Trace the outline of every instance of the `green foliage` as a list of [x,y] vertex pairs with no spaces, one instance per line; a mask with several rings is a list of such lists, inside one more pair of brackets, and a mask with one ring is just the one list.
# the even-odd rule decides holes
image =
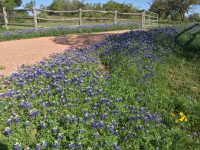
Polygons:
[[194,13],[190,15],[189,16],[189,20],[195,22],[193,21],[197,22],[200,22],[200,14],[198,13]]
[[123,4],[116,2],[112,0],[108,1],[107,3],[103,4],[102,8],[105,10],[111,11],[109,10],[116,11],[114,10],[121,12],[126,12],[124,13],[129,12],[135,12],[136,10],[137,9],[132,6],[134,5],[128,4]]
[[185,13],[189,11],[191,8],[191,6],[197,5],[199,4],[198,0],[163,0],[153,0],[151,5],[150,10],[151,11],[158,13],[160,17],[167,18],[169,16],[170,16],[172,20],[178,20],[176,19],[181,18],[183,21],[185,18]]
[[36,2],[35,0],[30,0],[30,2],[28,3],[26,3],[25,8],[33,10],[34,6],[35,8]]
[[0,9],[2,12],[2,8],[5,7],[8,9],[12,9],[12,8],[20,6],[22,4],[22,0],[2,0],[4,1],[0,2]]
[[83,1],[75,0],[69,1],[71,0],[53,0],[53,1],[48,8],[54,10],[77,10],[84,7],[84,5]]
[[131,5],[133,4],[124,4],[113,1],[112,0],[107,2],[104,4],[97,3],[97,4],[88,3],[84,3],[84,1],[75,0],[69,1],[71,0],[54,0],[48,8],[50,9],[57,10],[76,10],[81,9],[98,10],[99,10],[115,11],[116,10],[122,12],[135,12],[139,10]]

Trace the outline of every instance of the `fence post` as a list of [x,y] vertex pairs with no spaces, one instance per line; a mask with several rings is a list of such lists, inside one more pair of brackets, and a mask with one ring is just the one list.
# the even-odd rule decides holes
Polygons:
[[34,26],[36,30],[38,27],[37,17],[37,13],[35,8],[33,8],[33,12],[34,20]]
[[82,24],[82,9],[79,9],[79,26],[83,25]]
[[157,13],[157,27],[159,24],[159,15]]
[[5,25],[6,30],[7,29],[9,29],[8,25],[8,21],[6,9],[7,8],[3,7],[3,13]]
[[146,11],[142,12],[142,28],[144,28],[145,24],[145,12]]
[[117,19],[118,11],[115,11],[114,22],[114,24],[117,24]]
[[149,12],[149,26],[151,26],[151,12]]

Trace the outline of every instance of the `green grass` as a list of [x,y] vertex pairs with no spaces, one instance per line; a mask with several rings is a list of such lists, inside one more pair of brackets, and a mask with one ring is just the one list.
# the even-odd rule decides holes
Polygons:
[[[200,45],[199,30],[194,33],[190,33],[190,29],[188,32],[184,33],[178,37],[177,42],[177,46],[173,48],[173,55],[166,59],[166,64],[159,67],[158,71],[159,77],[154,80],[154,85],[149,87],[149,89],[154,90],[154,95],[158,95],[159,99],[155,97],[151,100],[151,105],[148,104],[151,108],[162,113],[166,115],[166,122],[168,122],[170,117],[170,112],[175,112],[176,116],[180,112],[184,112],[189,119],[187,124],[186,129],[190,134],[192,136],[188,137],[192,140],[192,145],[188,144],[194,149],[199,149],[200,147],[199,137],[200,133],[200,129],[199,125],[200,119],[200,63]],[[182,127],[182,124],[178,122],[178,126]]]

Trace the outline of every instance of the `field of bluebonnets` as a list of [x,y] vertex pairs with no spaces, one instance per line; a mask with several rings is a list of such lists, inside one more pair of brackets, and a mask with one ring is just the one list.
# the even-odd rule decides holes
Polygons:
[[136,29],[140,27],[141,26],[137,23],[118,23],[116,24],[106,24],[88,25],[76,26],[58,27],[47,28],[31,29],[26,29],[13,31],[1,32],[1,29],[0,32],[0,41],[12,40],[17,39],[23,39],[39,37],[51,36],[55,36],[68,34],[75,33],[86,33],[106,31],[123,30],[127,30]]
[[38,150],[47,149],[113,149],[117,150],[142,149],[155,149],[159,150],[168,149],[199,149],[200,100],[200,92],[199,88],[200,82],[199,52],[200,44],[199,37],[200,28],[199,24],[180,27],[175,27],[159,28],[146,31],[133,31],[119,35],[110,36],[105,40],[86,48],[72,50],[67,50],[63,53],[52,55],[50,59],[44,60],[33,66],[22,65],[18,72],[3,80],[5,88],[0,96],[0,145],[1,149],[12,149],[16,150],[27,149],[34,149]]

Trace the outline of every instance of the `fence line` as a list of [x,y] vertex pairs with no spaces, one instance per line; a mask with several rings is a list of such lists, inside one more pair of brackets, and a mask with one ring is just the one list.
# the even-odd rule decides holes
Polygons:
[[[6,9],[4,6],[3,8],[3,12],[4,24],[7,29],[8,27],[8,25],[27,26],[31,26],[31,24],[25,24],[13,23],[9,23],[9,18],[22,19],[28,19],[33,20],[33,22],[32,26],[36,29],[41,26],[38,26],[38,21],[49,21],[56,22],[69,21],[78,20],[79,24],[79,26],[83,24],[83,19],[88,20],[110,20],[114,22],[116,24],[121,20],[141,20],[141,24],[143,28],[153,26],[158,26],[158,20],[159,22],[158,14],[149,11],[145,11],[141,13],[124,13],[116,11],[110,11],[92,10],[81,10],[83,9],[66,11],[64,10],[58,11],[42,9],[37,9],[33,8],[32,10],[30,9]],[[50,19],[48,18],[38,17],[38,12],[43,12],[62,13],[77,13],[78,17],[79,18],[75,18],[57,19]],[[108,18],[100,17],[102,18],[83,17],[83,13],[87,13],[88,12],[101,13],[108,14],[112,14],[114,15],[113,18]],[[20,11],[31,12],[32,16],[30,17],[22,17],[8,16],[7,12],[9,11]],[[129,19],[119,18],[120,15],[129,16],[139,16],[139,18],[137,19]]]

